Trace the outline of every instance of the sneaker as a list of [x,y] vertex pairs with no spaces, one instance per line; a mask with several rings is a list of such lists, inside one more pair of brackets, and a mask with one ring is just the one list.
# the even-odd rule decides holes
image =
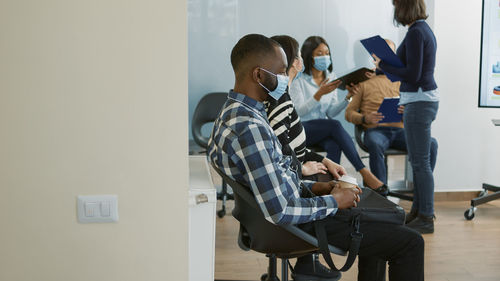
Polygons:
[[293,280],[298,281],[338,281],[341,277],[341,273],[338,271],[333,271],[321,264],[317,258],[314,258],[312,262],[302,262],[298,261],[295,266],[292,275]]
[[427,216],[421,215],[419,214],[414,220],[407,224],[406,225],[406,226],[419,232],[422,234],[429,234],[434,232],[434,216]]
[[405,219],[405,224],[407,224],[414,220],[418,215],[418,211],[414,210],[411,210],[410,212],[406,214]]

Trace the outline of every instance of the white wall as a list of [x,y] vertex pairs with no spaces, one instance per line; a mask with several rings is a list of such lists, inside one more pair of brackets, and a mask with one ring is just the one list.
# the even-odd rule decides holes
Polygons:
[[[189,117],[198,101],[206,93],[212,91],[228,91],[233,85],[233,76],[229,60],[230,50],[237,40],[245,34],[255,32],[267,35],[288,34],[294,37],[301,43],[308,36],[314,34],[323,36],[333,48],[334,69],[339,73],[350,68],[369,64],[369,59],[359,44],[359,39],[376,34],[391,38],[398,44],[403,38],[407,28],[395,28],[392,21],[392,1],[351,0],[319,0],[313,1],[287,0],[274,1],[256,0],[189,0]],[[436,191],[479,190],[482,182],[500,183],[498,168],[500,153],[500,128],[493,127],[490,118],[500,118],[500,109],[481,109],[477,107],[478,94],[481,14],[481,1],[426,0],[429,16],[428,22],[435,31],[438,44],[436,79],[442,98],[437,119],[433,126],[433,134],[439,141],[438,163],[435,171]]]
[[[273,1],[263,0],[188,0],[189,52],[189,113],[190,119],[198,102],[205,93],[216,91],[228,91],[233,87],[234,79],[230,61],[230,53],[232,48],[241,37],[250,33],[259,33],[269,36],[285,34],[294,37],[301,45],[308,36],[319,35],[325,38],[333,51],[333,69],[338,74],[345,74],[350,68],[366,66],[373,67],[371,59],[358,40],[378,34],[398,42],[402,39],[402,28],[398,29],[394,25],[392,19],[393,10],[391,1],[355,0],[316,0],[312,1],[294,0],[277,0]],[[342,113],[338,117],[351,132],[354,127],[345,121]]]
[[[187,280],[187,190],[188,184],[187,139],[187,22],[186,1],[148,1],[2,0],[0,7],[0,280],[18,281],[157,280]],[[118,194],[120,222],[112,224],[78,224],[76,217],[76,197],[80,194]]]
[[437,190],[451,190],[480,189],[483,182],[500,185],[499,161],[500,157],[500,127],[494,127],[490,119],[495,118],[500,118],[500,109],[492,109],[478,108],[479,69],[480,49],[481,15],[482,1],[458,0],[460,1],[440,0],[435,2],[434,29],[438,45],[436,78],[441,96],[440,109],[432,130],[439,143],[438,161],[435,173],[436,185]]

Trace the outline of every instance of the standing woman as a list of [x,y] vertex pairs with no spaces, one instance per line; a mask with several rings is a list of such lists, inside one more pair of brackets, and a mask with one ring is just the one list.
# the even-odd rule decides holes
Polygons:
[[375,65],[383,71],[401,77],[400,96],[400,105],[406,105],[403,118],[409,156],[412,167],[415,193],[412,208],[407,217],[407,226],[423,233],[434,233],[434,180],[431,165],[430,155],[431,145],[431,125],[437,114],[439,102],[439,95],[434,77],[434,72],[436,57],[436,39],[431,29],[425,20],[427,16],[424,0],[393,0],[394,10],[394,21],[399,25],[408,26],[407,34],[397,50],[397,55],[405,66],[400,68],[389,65],[374,55]]

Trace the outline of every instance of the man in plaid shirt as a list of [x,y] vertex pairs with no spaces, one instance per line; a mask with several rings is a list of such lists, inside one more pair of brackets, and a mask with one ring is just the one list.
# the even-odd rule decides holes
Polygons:
[[[340,188],[333,182],[303,182],[304,186],[318,196],[310,198],[301,197],[302,192],[301,183],[292,164],[292,159],[282,154],[280,144],[268,122],[263,102],[270,97],[278,99],[287,87],[282,85],[288,83],[286,75],[287,63],[286,56],[278,43],[262,35],[252,34],[241,38],[233,49],[231,55],[231,62],[235,73],[236,83],[215,123],[209,142],[208,157],[221,171],[238,182],[250,187],[266,219],[275,224],[299,224],[307,231],[314,235],[312,221],[325,219],[329,243],[346,250],[349,246],[352,227],[347,223],[333,219],[337,210],[356,206],[361,190],[357,188]],[[361,229],[364,235],[359,252],[359,269],[358,280],[384,280],[385,268],[385,260],[390,262],[390,280],[423,280],[423,253],[424,243],[421,235],[403,226],[384,224],[362,224]],[[314,280],[331,280],[334,275],[329,272],[311,272],[310,267],[300,266],[298,261],[296,267],[303,268],[306,275],[317,275]],[[344,170],[339,167],[337,177]],[[382,269],[380,261],[384,261]]]

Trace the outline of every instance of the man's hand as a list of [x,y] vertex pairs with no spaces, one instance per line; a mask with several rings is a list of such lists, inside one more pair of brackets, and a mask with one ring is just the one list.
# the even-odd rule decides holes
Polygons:
[[403,114],[404,112],[405,105],[404,107],[404,105],[400,105],[398,108],[398,112],[399,114]]
[[319,196],[331,194],[331,193],[334,188],[338,188],[340,187],[338,183],[334,181],[330,181],[328,182],[317,182],[313,184],[311,190],[314,194]]
[[302,166],[302,175],[304,176],[308,176],[320,173],[322,174],[326,174],[328,169],[327,168],[323,163],[314,161],[306,161]]
[[319,86],[319,88],[317,92],[315,93],[314,98],[318,101],[320,100],[322,96],[327,94],[335,90],[342,82],[341,80],[335,80],[331,82],[329,82],[328,83],[329,79],[325,79]]
[[338,186],[336,186],[332,189],[330,194],[334,197],[338,205],[338,209],[345,209],[358,206],[357,205],[357,204],[360,200],[359,194],[362,193],[361,189],[357,186],[353,188],[341,188]]
[[342,176],[347,174],[345,168],[342,166],[325,157],[322,162],[326,167],[331,174],[333,175],[334,179],[338,179]]
[[365,122],[365,123],[369,125],[373,124],[377,124],[385,117],[381,114],[383,113],[376,112],[372,112],[364,116]]

